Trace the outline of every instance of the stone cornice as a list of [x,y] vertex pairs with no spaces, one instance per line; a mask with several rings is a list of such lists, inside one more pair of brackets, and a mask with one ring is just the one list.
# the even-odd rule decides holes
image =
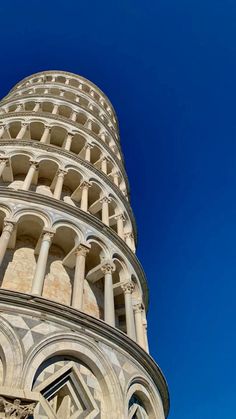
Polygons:
[[4,310],[4,306],[9,305],[14,308],[22,308],[30,310],[34,310],[34,317],[36,315],[35,311],[39,311],[39,317],[43,313],[45,320],[51,321],[50,316],[55,323],[55,320],[68,326],[73,330],[80,333],[82,327],[84,333],[89,335],[91,331],[93,335],[96,334],[106,341],[108,340],[112,346],[114,345],[129,353],[147,372],[154,382],[158,389],[162,400],[166,418],[169,412],[169,395],[166,380],[161,370],[150,355],[142,349],[139,345],[118,329],[114,328],[103,321],[77,310],[67,306],[65,311],[65,306],[59,303],[48,300],[42,297],[35,296],[28,294],[21,293],[4,289],[0,289],[0,302],[1,310]]
[[74,207],[62,201],[40,194],[34,192],[19,190],[17,191],[13,189],[6,187],[0,187],[0,197],[10,198],[41,205],[45,206],[46,208],[50,207],[62,212],[68,214],[81,220],[89,225],[93,227],[106,236],[112,242],[116,244],[119,249],[121,249],[135,270],[139,279],[143,291],[145,307],[148,308],[148,291],[146,277],[143,269],[136,255],[132,251],[129,247],[118,235],[113,229],[107,226],[101,221],[96,217],[76,207]]
[[[83,83],[87,84],[89,86],[100,94],[104,99],[110,107],[116,120],[117,123],[118,121],[117,116],[114,108],[112,104],[109,99],[99,87],[89,80],[84,77],[81,76],[74,73],[63,71],[49,70],[51,71],[46,71],[35,73],[30,76],[28,76],[20,81],[10,90],[9,94],[13,91],[17,90],[17,87],[31,79],[38,76],[42,75],[54,75],[58,74],[61,75],[74,77]],[[87,97],[91,98],[91,96],[87,93]],[[102,108],[106,113],[110,116],[104,108]],[[63,86],[62,82],[60,85]],[[99,104],[100,103],[96,101],[96,103],[98,103]]]
[[[113,133],[109,126],[106,124],[104,122],[98,115],[93,113],[93,111],[86,107],[80,104],[66,98],[50,94],[44,95],[46,96],[33,94],[34,95],[25,95],[9,97],[6,99],[1,100],[0,105],[0,106],[14,102],[18,101],[16,102],[22,103],[22,98],[27,99],[31,99],[32,101],[32,98],[42,99],[42,101],[47,101],[47,99],[54,99],[63,103],[64,104],[65,102],[82,109],[90,115],[97,120],[105,127],[116,143],[120,148],[120,141],[117,142],[117,139],[115,138]],[[118,130],[117,129],[118,139],[119,137],[120,139]],[[71,121],[71,120],[68,116],[67,120]],[[46,112],[44,113],[51,114],[50,112]],[[11,112],[15,114],[16,111]]]
[[123,163],[124,159],[123,154],[120,148],[120,144],[116,142],[116,146],[117,144],[121,156],[121,160],[119,160],[115,153],[111,150],[109,146],[90,130],[78,123],[68,119],[60,115],[54,115],[50,113],[46,114],[45,112],[32,112],[27,111],[23,112],[11,112],[0,115],[0,120],[5,120],[3,119],[9,118],[28,117],[32,117],[36,119],[38,118],[49,119],[62,122],[73,127],[78,129],[98,141],[100,145],[106,149],[107,153],[112,155],[113,158],[116,162],[123,174],[125,171]]

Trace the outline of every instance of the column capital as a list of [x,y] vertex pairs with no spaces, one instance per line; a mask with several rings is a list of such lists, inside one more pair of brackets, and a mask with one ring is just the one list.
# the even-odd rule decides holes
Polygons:
[[82,243],[81,242],[75,252],[76,256],[81,255],[85,257],[89,252],[91,248],[91,245]]
[[129,238],[133,239],[133,233],[131,232],[126,232],[124,235],[125,238]]
[[36,402],[29,403],[27,404],[22,404],[21,406],[21,400],[19,399],[13,399],[8,401],[6,398],[1,396],[0,399],[0,403],[1,411],[3,411],[6,415],[6,417],[11,417],[26,418],[32,415],[33,415],[35,406],[36,406]]
[[83,181],[82,181],[79,187],[82,189],[91,187],[92,186],[91,182],[90,182],[86,180],[85,180]]
[[111,198],[110,198],[106,196],[105,196],[100,199],[100,203],[110,203],[111,202]]
[[43,230],[42,235],[42,241],[48,241],[50,244],[54,236],[55,232],[56,231],[50,230]]
[[142,313],[144,309],[143,306],[144,305],[140,302],[139,302],[133,305],[133,307],[135,312],[138,313]]
[[70,131],[68,131],[67,134],[67,136],[70,136],[72,137],[76,134],[74,132]]
[[128,281],[128,282],[122,284],[121,287],[124,292],[124,294],[132,294],[132,291],[133,293],[135,287],[133,282],[132,281]]
[[87,148],[90,149],[91,149],[95,146],[93,144],[89,143],[88,142],[85,146],[86,150]]
[[13,230],[16,223],[17,222],[10,219],[6,219],[6,217],[3,222],[3,231],[8,231],[6,232],[12,233]]
[[115,264],[111,261],[107,261],[107,262],[105,261],[101,267],[101,270],[104,275],[108,274],[112,274],[115,270]]
[[44,128],[48,130],[49,132],[50,133],[52,129],[52,127],[48,125],[44,125]]
[[30,166],[35,166],[35,168],[38,168],[39,164],[39,162],[35,160],[31,159],[33,160],[30,160]]
[[67,170],[63,168],[59,168],[57,172],[57,176],[59,177],[63,177],[69,172]]
[[3,163],[8,163],[9,161],[9,157],[4,156],[0,156],[0,163],[5,162]]
[[123,213],[121,213],[116,215],[115,214],[115,219],[117,220],[121,219],[119,220],[125,221],[125,217]]

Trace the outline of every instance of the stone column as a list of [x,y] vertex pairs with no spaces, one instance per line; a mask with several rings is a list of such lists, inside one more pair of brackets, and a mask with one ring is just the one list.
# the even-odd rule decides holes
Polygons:
[[103,157],[102,161],[101,162],[101,169],[103,173],[107,174],[107,157]]
[[42,295],[43,288],[46,269],[49,250],[54,233],[50,231],[44,231],[42,237],[41,245],[39,254],[35,271],[33,281],[31,293],[34,294],[38,295]]
[[71,120],[75,122],[76,121],[77,113],[76,111],[72,110],[71,117],[70,115]]
[[147,327],[147,321],[144,321],[143,325],[144,331],[145,342],[146,346],[145,344],[146,348],[146,350],[149,354],[149,346],[148,342]]
[[108,226],[109,226],[109,204],[111,201],[111,199],[107,197],[103,197],[100,202],[102,203],[102,222]]
[[124,234],[126,244],[131,248],[133,247],[132,244],[133,244],[132,241],[133,237],[131,232],[127,232],[126,234],[125,232],[125,236]]
[[117,221],[117,233],[123,240],[124,238],[124,226],[125,216],[124,218],[123,214],[120,214],[115,217],[115,218]]
[[27,125],[26,123],[22,123],[21,128],[18,134],[17,135],[16,139],[22,139],[25,134],[27,130]]
[[0,138],[1,138],[4,132],[5,128],[5,127],[3,124],[0,128]]
[[117,186],[119,186],[119,176],[117,172],[113,174],[114,185],[115,184]]
[[100,138],[105,142],[106,140],[106,136],[105,132],[103,132],[100,134]]
[[33,112],[35,112],[39,111],[40,107],[40,102],[36,102],[36,103],[33,109]]
[[85,160],[89,162],[91,161],[91,149],[94,147],[90,144],[87,144],[85,148]]
[[113,262],[109,262],[104,264],[101,268],[102,271],[104,275],[104,318],[105,322],[106,322],[112,326],[115,327],[115,309],[114,302],[113,283],[112,274],[115,270],[115,266]]
[[141,303],[139,303],[134,306],[135,322],[136,329],[137,343],[144,349],[146,349],[144,331],[143,324],[143,320],[142,316],[143,308]]
[[122,288],[124,292],[125,302],[126,322],[127,334],[131,339],[136,340],[135,326],[132,299],[132,293],[134,289],[134,285],[132,281],[130,281],[122,285]]
[[59,106],[58,104],[55,104],[52,111],[52,114],[57,114]]
[[72,139],[74,135],[74,133],[70,132],[68,134],[67,132],[67,137],[65,141],[65,145],[64,148],[65,150],[70,151],[72,140]]
[[29,190],[35,173],[38,167],[38,162],[34,161],[30,161],[30,167],[27,174],[25,178],[22,186],[22,190],[26,190],[25,191]]
[[4,157],[0,157],[0,177],[1,179],[4,170],[7,165],[7,164],[9,160],[9,159]]
[[72,307],[81,310],[83,309],[83,296],[84,288],[85,270],[86,256],[90,249],[90,246],[81,243],[76,251],[76,262],[75,267],[74,280],[72,298]]
[[87,130],[92,130],[92,121],[89,119],[88,119],[85,124],[85,128],[89,129]]
[[2,233],[0,239],[0,267],[1,265],[3,260],[9,243],[10,238],[14,228],[14,222],[9,220],[5,219],[3,224],[3,228]]
[[54,198],[59,200],[61,198],[62,188],[63,188],[64,176],[66,175],[67,171],[62,169],[59,169],[57,173],[57,178],[53,196]]
[[18,104],[16,109],[14,110],[17,111],[21,111],[23,107],[23,105],[22,104]]
[[58,95],[61,97],[63,97],[65,92],[66,91],[61,90],[60,94]]
[[[40,142],[45,144],[48,143],[49,135],[51,131],[51,127],[47,126],[45,126],[44,131],[40,140]],[[49,142],[50,144],[50,141]]]
[[91,185],[91,183],[87,181],[83,181],[80,186],[80,187],[82,190],[81,198],[80,209],[87,212],[88,210],[88,190]]

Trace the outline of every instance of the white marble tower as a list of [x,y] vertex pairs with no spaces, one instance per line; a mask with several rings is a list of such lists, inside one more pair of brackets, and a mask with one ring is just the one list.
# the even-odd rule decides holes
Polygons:
[[81,76],[61,71],[46,71],[28,77],[16,85],[0,103],[0,361],[0,418],[10,417],[43,419],[47,418],[162,419],[168,416],[169,404],[168,390],[163,374],[148,352],[146,311],[148,303],[148,293],[145,275],[135,254],[136,240],[136,226],[129,200],[129,187],[120,146],[117,118],[111,103],[99,88]]

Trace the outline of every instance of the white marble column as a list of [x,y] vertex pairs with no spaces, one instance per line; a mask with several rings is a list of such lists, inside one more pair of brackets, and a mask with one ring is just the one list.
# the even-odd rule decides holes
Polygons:
[[5,127],[3,124],[0,128],[0,138],[1,138],[4,132],[5,128]]
[[75,253],[76,253],[76,262],[75,267],[74,280],[72,296],[72,307],[81,310],[83,309],[83,296],[84,288],[85,270],[86,256],[90,249],[90,246],[84,244],[80,244],[78,248]]
[[43,288],[48,257],[50,247],[54,233],[50,231],[44,231],[42,235],[40,250],[37,262],[32,285],[32,291],[31,289],[32,294],[41,295],[42,295]]
[[144,349],[146,349],[146,344],[145,340],[143,324],[143,320],[142,316],[143,308],[141,303],[139,303],[134,305],[135,324],[136,329],[137,343]]
[[119,186],[119,175],[116,171],[113,175],[114,184],[117,186]]
[[76,111],[72,110],[70,117],[73,122],[75,122],[76,121],[77,113]]
[[132,281],[130,281],[122,285],[122,288],[124,292],[125,301],[125,305],[126,321],[127,334],[131,339],[136,340],[135,324],[134,320],[134,316],[132,300],[132,293],[134,289],[134,285]]
[[107,157],[103,157],[101,163],[101,169],[103,173],[107,174]]
[[2,176],[3,172],[9,161],[9,159],[4,157],[0,157],[0,179]]
[[54,104],[53,111],[52,109],[52,114],[54,114],[54,115],[58,113],[59,105],[58,104]]
[[38,167],[38,162],[34,161],[30,161],[30,167],[27,174],[25,178],[21,189],[26,191],[30,189],[31,184],[33,180],[34,175]]
[[38,112],[40,108],[40,102],[36,102],[34,108],[33,107],[33,112]]
[[133,236],[131,232],[126,232],[124,236],[126,244],[131,248],[132,248],[132,244],[133,244],[132,242]]
[[16,139],[22,139],[24,136],[27,130],[27,125],[26,123],[22,123],[21,128],[19,132],[16,137]]
[[22,110],[23,108],[23,104],[18,104],[16,109],[14,110],[18,112]]
[[45,126],[44,131],[40,140],[40,142],[46,144],[46,143],[50,143],[49,138],[50,133],[51,131],[51,127],[47,126]]
[[15,223],[9,220],[5,219],[3,223],[3,228],[2,233],[0,239],[0,265],[1,265],[5,255],[7,247],[8,247],[9,241],[14,228]]
[[123,214],[120,214],[115,217],[115,218],[117,221],[117,233],[123,240],[124,238],[124,224],[125,218]]
[[112,200],[108,197],[103,197],[100,201],[102,204],[102,222],[108,226],[109,226],[109,204],[111,201]]
[[67,171],[63,169],[59,169],[57,173],[56,185],[55,186],[53,196],[54,198],[59,200],[61,197],[62,190],[63,186],[64,178],[67,173]]
[[81,190],[82,190],[81,197],[80,209],[87,212],[88,210],[88,192],[89,188],[91,185],[91,183],[87,181],[83,181],[80,186]]
[[67,136],[65,142],[64,149],[68,151],[70,151],[72,140],[72,139],[74,135],[74,133],[70,132],[66,134],[68,135]]
[[115,311],[114,300],[113,283],[112,274],[115,270],[115,266],[114,263],[108,262],[109,263],[104,263],[104,264],[101,268],[102,271],[104,275],[104,321],[111,325],[115,327]]
[[87,144],[85,147],[85,160],[89,162],[91,161],[91,149],[94,147],[90,144]]

